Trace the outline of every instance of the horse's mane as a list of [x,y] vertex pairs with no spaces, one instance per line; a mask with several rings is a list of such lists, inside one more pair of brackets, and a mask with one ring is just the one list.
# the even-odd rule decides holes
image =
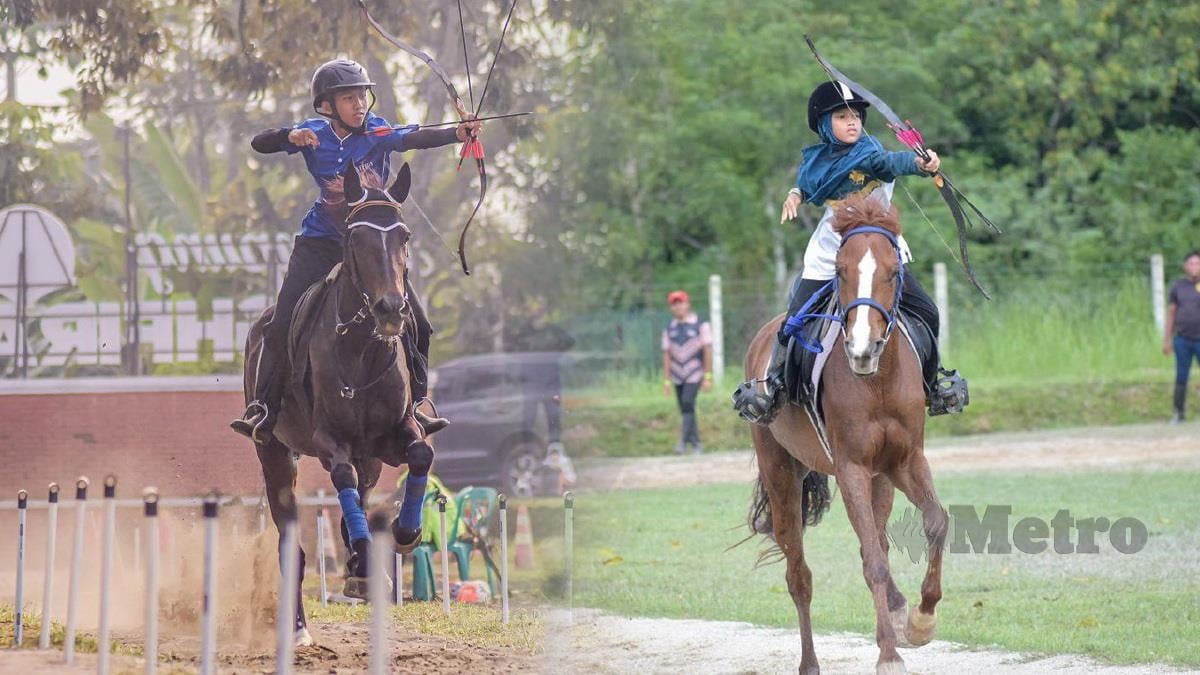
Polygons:
[[841,234],[860,226],[871,225],[883,228],[897,235],[901,235],[901,227],[896,207],[889,205],[885,205],[878,199],[868,196],[853,196],[845,200],[835,209],[832,227],[836,233]]
[[[339,223],[343,221],[348,212],[345,205],[344,180],[340,174],[333,179],[325,183],[321,191],[322,198],[332,219]],[[362,189],[372,189],[385,190],[384,179],[369,165],[357,166]]]

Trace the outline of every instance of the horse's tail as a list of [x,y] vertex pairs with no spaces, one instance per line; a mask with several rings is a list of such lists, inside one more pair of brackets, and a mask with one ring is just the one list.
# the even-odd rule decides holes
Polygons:
[[[801,510],[805,526],[816,526],[830,507],[831,499],[827,474],[809,470],[795,459],[790,459],[791,469],[798,473],[804,473],[801,491]],[[760,475],[755,482],[754,491],[748,518],[748,525],[753,533],[772,536],[771,509],[768,496]]]

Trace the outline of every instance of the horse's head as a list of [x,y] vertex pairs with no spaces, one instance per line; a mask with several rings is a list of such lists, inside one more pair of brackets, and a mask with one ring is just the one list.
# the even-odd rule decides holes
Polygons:
[[377,332],[384,337],[395,337],[402,333],[410,312],[405,281],[409,259],[410,230],[401,220],[400,207],[408,195],[411,183],[410,167],[404,163],[390,189],[384,189],[381,181],[371,175],[361,175],[352,164],[342,174],[346,209],[344,266],[375,320]]
[[870,198],[855,198],[840,206],[834,216],[833,229],[843,237],[836,260],[837,282],[845,348],[852,372],[860,376],[871,376],[878,370],[879,359],[896,324],[903,272],[898,239],[900,228],[895,209]]

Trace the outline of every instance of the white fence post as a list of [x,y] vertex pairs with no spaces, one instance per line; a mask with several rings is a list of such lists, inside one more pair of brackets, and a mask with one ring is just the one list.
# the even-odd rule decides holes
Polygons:
[[944,358],[949,346],[950,322],[948,292],[948,279],[946,263],[936,261],[933,266],[934,280],[934,299],[940,316],[939,343],[939,351]]
[[1164,270],[1163,256],[1159,254],[1150,255],[1151,284],[1152,304],[1155,324],[1160,337],[1164,336],[1165,330],[1165,303]]
[[724,369],[725,365],[724,352],[722,287],[722,279],[720,275],[714,274],[709,276],[709,311],[713,342],[712,346],[714,379],[719,382],[723,380]]

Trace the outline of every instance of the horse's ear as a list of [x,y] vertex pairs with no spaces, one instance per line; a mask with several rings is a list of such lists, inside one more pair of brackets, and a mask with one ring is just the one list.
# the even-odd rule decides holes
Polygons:
[[353,162],[348,162],[346,167],[342,174],[345,199],[348,205],[354,205],[361,201],[365,195],[361,184],[361,180],[357,168]]
[[395,180],[387,193],[398,203],[403,203],[406,199],[410,191],[411,183],[411,170],[409,165],[406,161],[401,167]]

